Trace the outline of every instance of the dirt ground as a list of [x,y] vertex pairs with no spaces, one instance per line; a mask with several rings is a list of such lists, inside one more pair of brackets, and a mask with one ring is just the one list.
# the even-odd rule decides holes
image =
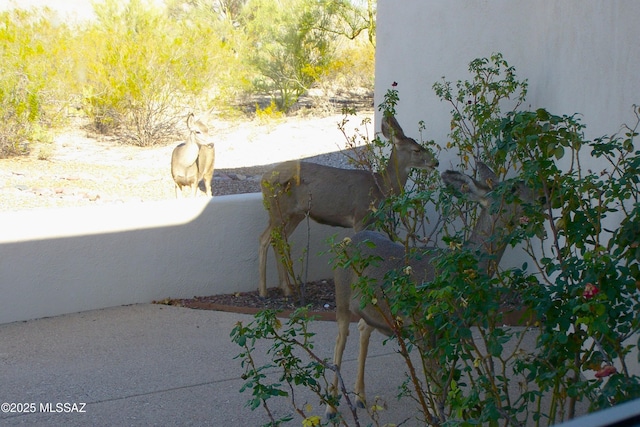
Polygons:
[[168,298],[160,301],[154,301],[155,303],[196,309],[238,312],[248,314],[254,314],[258,311],[264,309],[281,310],[283,315],[287,316],[290,312],[301,306],[309,307],[309,311],[325,320],[333,320],[335,316],[335,290],[333,280],[327,279],[304,284],[304,296],[299,293],[291,297],[285,297],[279,288],[269,288],[267,297],[260,297],[257,290],[249,292],[239,292],[231,294],[222,294],[207,296],[200,296],[189,299],[172,299]]
[[[180,140],[161,146],[145,148],[119,144],[116,139],[92,136],[86,129],[85,122],[80,118],[75,118],[72,125],[56,137],[53,142],[32,147],[30,156],[22,158],[0,159],[0,211],[81,206],[175,198],[174,186],[170,173],[170,154]],[[318,117],[290,117],[262,122],[250,119],[227,121],[213,119],[208,121],[211,142],[215,143],[216,155],[213,188],[214,196],[259,191],[259,177],[272,165],[285,160],[334,153],[347,145],[347,139],[337,127],[345,118],[340,113]],[[370,111],[356,116],[350,116],[346,127],[348,136],[356,135],[356,129],[373,137],[374,132],[371,124],[364,126],[363,120],[372,118],[374,112]]]

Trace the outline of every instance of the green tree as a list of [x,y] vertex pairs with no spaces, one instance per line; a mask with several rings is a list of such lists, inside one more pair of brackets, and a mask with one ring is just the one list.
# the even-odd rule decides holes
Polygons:
[[[193,51],[193,59],[201,63],[208,99],[202,101],[209,105],[213,103],[218,111],[231,110],[241,95],[254,90],[251,81],[255,71],[245,58],[247,54],[247,34],[240,25],[241,13],[247,0],[218,0],[214,1],[200,0],[175,0],[167,2],[167,10],[170,18],[181,30],[185,40],[185,47]],[[204,55],[206,60],[200,58]]]
[[322,74],[332,59],[332,44],[333,36],[319,29],[329,24],[331,17],[322,5],[312,0],[253,0],[246,5],[242,15],[243,19],[242,23],[248,35],[249,48],[248,61],[259,72],[253,83],[261,92],[270,94],[275,98],[279,108],[285,110],[292,106],[301,94],[305,93]]
[[242,9],[247,0],[168,0],[166,4],[169,14],[172,18],[177,19],[184,16],[208,16],[208,20],[212,21],[219,20],[232,22],[236,22],[239,18]]
[[322,0],[323,6],[329,14],[335,17],[330,26],[320,28],[324,31],[342,36],[350,40],[355,40],[365,31],[370,44],[375,48],[376,14],[376,2],[373,0],[360,1],[346,0]]

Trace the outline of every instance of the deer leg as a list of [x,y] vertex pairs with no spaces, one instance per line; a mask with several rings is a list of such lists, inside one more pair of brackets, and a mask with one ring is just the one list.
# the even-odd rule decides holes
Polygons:
[[358,322],[359,338],[358,368],[355,386],[355,392],[357,396],[356,401],[358,407],[365,408],[366,404],[364,378],[365,367],[370,337],[374,329],[374,328],[366,323],[363,318]]
[[199,180],[202,179],[204,184],[204,190],[206,196],[213,197],[212,188],[212,182],[214,171],[215,151],[212,145],[202,145],[199,149],[199,153],[197,161],[197,164]]
[[212,186],[212,182],[214,173],[213,160],[209,171],[208,169],[204,175],[205,191],[205,192],[209,197],[213,197]]
[[[267,227],[260,236],[259,259],[259,290],[260,296],[267,297],[266,270],[267,255],[269,244],[273,247],[275,256],[280,286],[283,291],[284,295],[288,296],[292,294],[288,279],[288,274],[282,262],[280,254],[277,247],[280,243],[285,243],[288,238],[298,225],[305,218],[288,207],[283,199],[274,198],[269,192],[263,189],[264,198],[269,204],[267,210],[269,217],[269,222]],[[280,238],[285,242],[274,242],[273,235],[274,230],[280,230]]]
[[204,180],[205,190],[205,194],[210,197],[212,197],[213,196],[212,191],[211,181],[211,177],[205,176]]
[[267,227],[260,236],[259,243],[259,293],[261,297],[267,297],[266,272],[266,260],[268,249],[271,244],[271,234],[272,226],[271,221]]
[[285,296],[291,296],[292,292],[288,275],[284,262],[281,258],[279,253],[274,246],[274,251],[276,259],[276,266],[278,273],[279,281],[279,285]]
[[[351,313],[349,310],[341,310],[338,308],[336,315],[336,320],[338,327],[338,332],[334,352],[333,363],[339,372],[343,355],[349,333],[349,329]],[[330,387],[330,393],[334,398],[338,396],[339,389],[338,385],[339,379],[339,373],[335,371],[333,383]],[[337,412],[337,408],[334,406],[328,405],[325,412],[325,416],[328,418],[333,418]]]
[[[288,283],[286,270],[280,258],[280,256],[272,237],[272,233],[275,228],[274,222],[270,218],[268,226],[261,235],[259,241],[259,293],[261,297],[267,297],[266,270],[267,255],[269,246],[273,246],[278,274],[280,286],[284,294],[288,296],[292,293]],[[291,220],[284,228],[281,238],[288,236],[288,229],[296,227],[299,221]],[[294,227],[290,227],[292,223]]]

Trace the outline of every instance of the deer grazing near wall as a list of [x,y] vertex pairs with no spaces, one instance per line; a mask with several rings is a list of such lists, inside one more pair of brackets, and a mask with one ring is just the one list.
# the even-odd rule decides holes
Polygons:
[[[441,174],[443,182],[463,193],[467,193],[470,200],[479,202],[481,210],[466,246],[480,254],[478,268],[490,275],[494,272],[507,246],[497,236],[511,221],[522,215],[522,204],[534,202],[533,192],[520,183],[514,184],[513,191],[520,203],[507,204],[497,192],[492,192],[492,185],[499,185],[497,176],[485,164],[477,163],[479,182],[459,172],[447,171]],[[376,306],[366,305],[361,308],[361,294],[351,287],[358,282],[359,277],[351,267],[335,269],[334,276],[336,300],[336,318],[338,329],[333,362],[339,369],[349,332],[349,325],[352,315],[360,318],[358,325],[360,341],[357,376],[355,385],[356,401],[359,407],[364,407],[365,398],[364,373],[369,341],[372,332],[375,328],[388,337],[394,334],[386,320],[391,315],[381,302]],[[361,276],[372,280],[376,287],[374,291],[378,301],[385,301],[382,292],[385,274],[390,271],[405,267],[405,251],[404,246],[392,241],[386,236],[376,232],[365,230],[355,234],[345,248],[349,256],[357,250],[362,260],[372,256],[382,260],[364,267]],[[411,279],[417,284],[433,280],[436,272],[432,264],[434,248],[425,247],[422,258],[409,260]],[[336,408],[328,406],[325,414],[330,418],[336,414]],[[332,386],[333,394],[337,395],[338,378],[337,373]]]
[[214,171],[215,149],[213,144],[205,144],[208,137],[208,127],[200,120],[195,118],[194,114],[190,113],[187,118],[187,126],[189,133],[187,140],[175,147],[172,153],[171,164],[171,172],[175,185],[176,198],[182,196],[184,187],[188,188],[193,196],[196,196],[200,181],[204,180],[205,191],[205,195],[212,196],[211,183]]
[[[272,232],[280,227],[283,237],[287,239],[307,215],[318,223],[361,230],[368,225],[366,219],[372,207],[376,206],[386,197],[399,194],[404,188],[411,168],[430,169],[437,167],[438,163],[433,154],[419,144],[413,139],[406,136],[393,115],[386,115],[382,122],[382,134],[392,142],[392,151],[385,169],[379,173],[362,170],[342,169],[295,160],[283,163],[263,175],[261,182],[263,199],[269,215],[269,223],[259,239],[259,291],[261,296],[267,296],[266,275],[266,260],[268,249],[272,242]],[[277,262],[280,285],[285,295],[291,294],[284,267],[281,262]]]

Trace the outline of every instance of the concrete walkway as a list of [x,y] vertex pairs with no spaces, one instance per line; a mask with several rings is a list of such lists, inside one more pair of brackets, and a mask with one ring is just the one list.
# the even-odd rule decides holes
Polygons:
[[[0,415],[0,426],[67,426],[260,426],[270,420],[262,408],[252,411],[244,405],[250,397],[250,392],[240,393],[242,369],[239,360],[233,360],[241,348],[230,341],[230,333],[237,321],[250,322],[253,316],[148,304],[118,307],[50,318],[0,325],[0,402],[15,403],[10,410],[19,410],[27,413],[5,412],[5,405]],[[394,345],[382,346],[382,338],[378,334],[372,342],[367,374],[367,386],[371,397],[380,396],[391,408],[383,414],[386,421],[404,420],[413,413],[413,403],[407,399],[396,401],[397,387],[402,381],[403,363],[401,357],[394,353]],[[335,322],[314,322],[316,350],[321,357],[331,357],[336,330]],[[356,325],[352,324],[351,338],[347,347],[344,374],[350,388],[355,378],[354,374],[357,337]],[[285,398],[271,401],[277,417],[292,411]],[[324,409],[313,395],[299,395],[297,401],[308,401],[318,415],[323,415]],[[301,426],[301,419],[296,416],[290,425]],[[64,412],[77,409],[83,412]]]
[[[147,304],[111,308],[17,323],[0,324],[0,426],[7,426],[262,426],[270,421],[262,407],[252,411],[245,405],[252,392],[239,393],[243,384],[240,360],[233,359],[242,350],[230,340],[230,333],[237,322],[250,323],[254,317],[248,315]],[[406,367],[393,342],[383,346],[382,336],[376,333],[372,337],[366,375],[367,392],[370,404],[374,398],[387,407],[381,414],[379,425],[391,423],[418,427],[416,403],[407,398],[397,401],[398,388],[403,380]],[[312,323],[316,355],[331,359],[337,327],[333,321],[317,321]],[[357,350],[357,323],[352,323],[343,366],[343,375],[350,390],[354,381]],[[313,414],[324,416],[324,410],[316,397],[303,388],[295,391],[298,404],[309,403],[313,408]],[[269,404],[276,418],[293,412],[288,399],[270,399]],[[263,358],[267,347],[265,342],[254,354],[259,366],[267,362]],[[364,410],[359,410],[361,425],[374,425]],[[527,334],[523,345],[530,348],[534,345],[534,334]],[[301,426],[301,418],[295,414],[288,426]]]

